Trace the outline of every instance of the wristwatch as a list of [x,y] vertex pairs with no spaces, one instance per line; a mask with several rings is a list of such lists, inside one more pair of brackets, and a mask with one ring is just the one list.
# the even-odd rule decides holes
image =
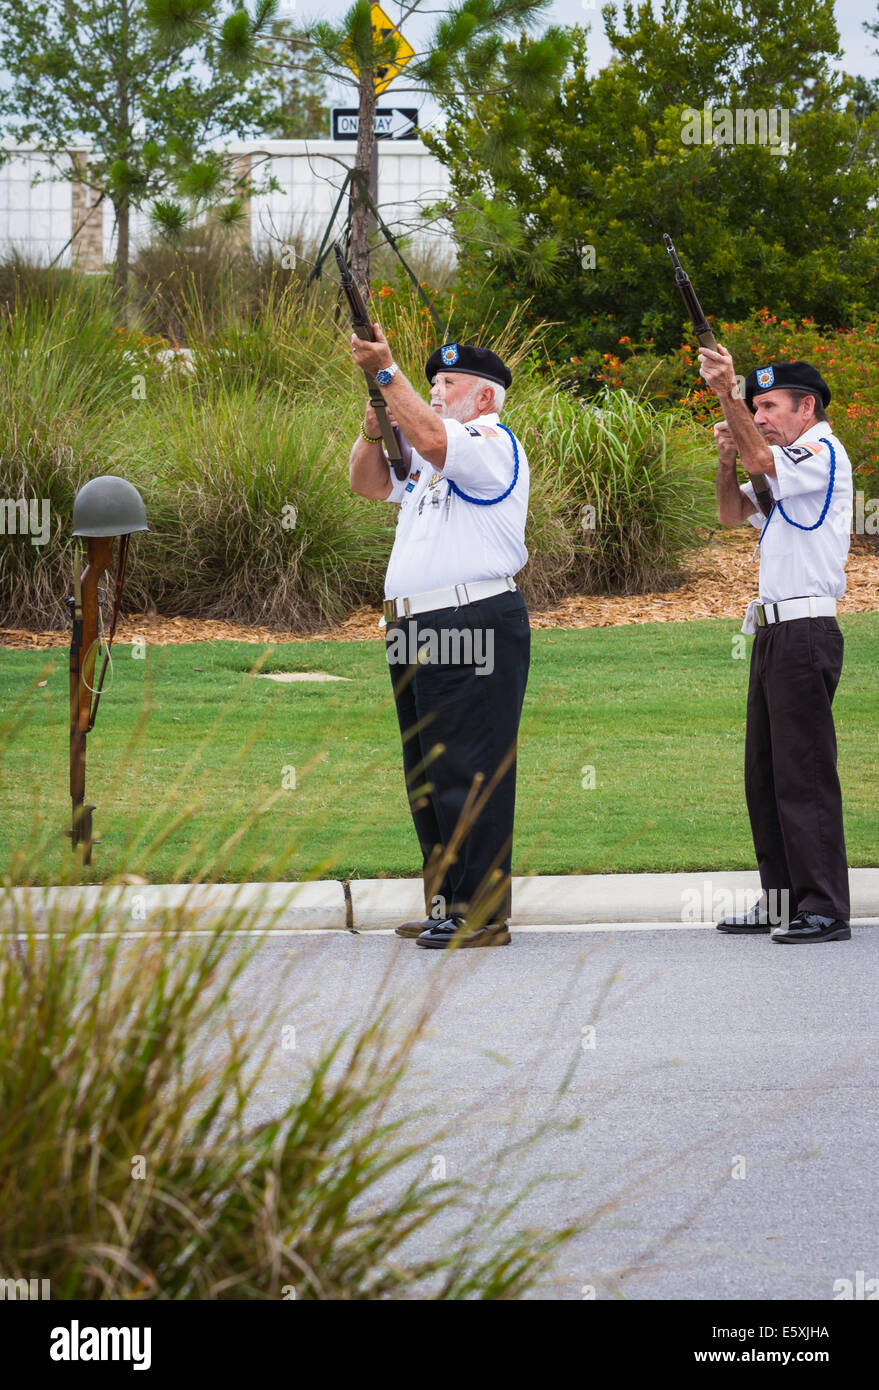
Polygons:
[[386,368],[380,369],[376,374],[376,380],[380,386],[386,386],[390,384],[398,370],[398,365],[393,362]]

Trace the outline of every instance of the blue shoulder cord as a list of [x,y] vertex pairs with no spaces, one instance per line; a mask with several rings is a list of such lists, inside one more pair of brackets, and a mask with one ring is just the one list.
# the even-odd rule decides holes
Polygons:
[[509,435],[513,445],[514,459],[514,470],[512,482],[506,490],[499,496],[487,499],[470,496],[461,490],[451,479],[447,479],[450,490],[471,504],[487,506],[496,504],[504,500],[516,486],[519,470],[519,458],[516,438],[510,429],[498,421],[499,428]]
[[834,447],[830,439],[820,438],[819,442],[827,445],[830,451],[831,461],[828,489],[822,509],[817,521],[811,525],[805,525],[797,522],[788,517],[780,499],[775,501],[761,531],[758,546],[762,543],[763,536],[776,506],[785,521],[790,525],[805,531],[810,531],[820,528],[825,518],[831,501],[835,480],[836,459]]

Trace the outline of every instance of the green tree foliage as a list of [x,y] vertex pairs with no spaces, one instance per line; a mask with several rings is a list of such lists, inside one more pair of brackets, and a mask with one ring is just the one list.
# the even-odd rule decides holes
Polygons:
[[[269,40],[260,46],[258,59],[266,91],[272,95],[277,105],[266,116],[263,133],[268,136],[281,139],[329,138],[330,133],[330,111],[328,103],[325,77],[320,56],[307,42],[296,28],[282,19],[274,19],[269,30]],[[285,54],[295,61],[295,65],[278,57],[278,42],[283,43]]]
[[[67,149],[71,142],[86,140],[92,144],[83,181],[114,204],[117,228],[116,282],[124,289],[128,275],[130,208],[150,208],[157,225],[171,233],[183,226],[191,212],[219,202],[235,191],[228,160],[205,144],[219,134],[243,136],[262,127],[264,100],[257,83],[246,76],[256,38],[268,21],[275,5],[257,0],[253,17],[239,7],[234,13],[217,0],[92,0],[74,5],[65,0],[0,0],[0,66],[11,78],[0,115],[0,132],[19,141],[36,141],[68,178]],[[229,221],[240,213],[240,201],[233,196],[222,214]],[[172,14],[178,22],[171,31],[166,23]]]
[[[446,104],[448,124],[429,141],[452,171],[454,217],[465,284],[483,313],[490,297],[503,315],[512,301],[532,294],[534,312],[565,324],[563,336],[572,353],[612,349],[623,335],[669,348],[679,342],[684,314],[661,238],[669,230],[709,314],[732,319],[768,304],[778,313],[809,314],[821,323],[844,324],[876,306],[879,115],[852,100],[853,79],[834,73],[829,62],[840,54],[832,0],[819,0],[805,12],[798,0],[745,0],[719,7],[711,0],[665,0],[657,17],[650,3],[604,7],[604,24],[616,56],[596,77],[587,73],[587,32],[575,28],[572,62],[535,112],[509,96],[485,95],[468,111],[454,98]],[[745,111],[787,111],[789,142],[784,142],[784,117],[748,144]],[[527,54],[533,45],[524,38],[518,52]]]
[[[368,285],[370,212],[362,193],[369,192],[375,198],[375,138],[376,80],[395,60],[406,21],[420,12],[440,15],[427,42],[404,67],[404,89],[469,108],[472,100],[489,93],[496,99],[507,100],[513,92],[520,107],[527,108],[540,100],[548,85],[556,83],[565,68],[571,46],[563,30],[551,27],[529,45],[504,47],[504,37],[532,26],[552,0],[459,0],[444,12],[428,7],[425,0],[397,4],[399,29],[379,31],[373,28],[370,0],[356,0],[339,23],[319,19],[292,34],[276,33],[274,56],[261,49],[257,60],[292,74],[320,74],[352,89],[360,117],[350,204],[352,268],[359,281]],[[180,4],[166,0],[161,19],[162,32],[174,33],[186,27]],[[222,49],[238,42],[238,35],[216,31]]]

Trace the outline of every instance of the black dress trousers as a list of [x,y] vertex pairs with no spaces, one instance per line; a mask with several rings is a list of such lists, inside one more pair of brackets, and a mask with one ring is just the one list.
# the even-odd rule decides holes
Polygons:
[[849,888],[840,785],[837,770],[837,746],[831,707],[843,663],[843,637],[835,617],[801,618],[758,628],[752,649],[747,709],[745,760],[746,797],[762,886],[767,892],[788,890],[790,915],[806,911],[843,920],[850,916]]
[[[511,910],[511,869],[516,777],[517,738],[530,661],[530,623],[521,592],[506,592],[456,608],[437,610],[388,624],[386,646],[403,746],[404,769],[412,816],[422,852],[426,914],[440,916],[455,912],[490,922],[507,920]],[[428,659],[417,659],[421,649]]]

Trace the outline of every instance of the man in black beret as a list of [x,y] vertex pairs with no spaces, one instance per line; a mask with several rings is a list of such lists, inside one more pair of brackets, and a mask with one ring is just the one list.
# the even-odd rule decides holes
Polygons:
[[529,487],[528,460],[520,441],[498,418],[513,376],[499,356],[486,348],[448,342],[431,354],[425,367],[432,401],[428,406],[397,366],[381,329],[375,324],[375,343],[352,336],[352,353],[357,364],[377,379],[395,422],[408,474],[402,481],[392,476],[375,413],[369,404],[350,458],[350,487],[361,496],[399,504],[396,534],[385,582],[386,647],[403,747],[403,760],[411,811],[421,850],[426,918],[397,926],[397,933],[431,949],[504,945],[510,943],[511,877],[517,737],[530,660],[530,626],[526,606],[513,578],[528,559],[524,539]]
[[[718,929],[731,934],[769,933],[777,944],[807,944],[850,939],[849,885],[832,703],[842,669],[843,638],[836,619],[836,606],[845,589],[845,568],[852,522],[852,476],[849,458],[826,418],[831,391],[815,367],[801,361],[780,361],[755,368],[746,379],[743,400],[729,352],[720,345],[716,351],[701,349],[701,373],[718,397],[725,419],[714,426],[718,455],[717,490],[719,520],[727,527],[750,522],[759,532],[759,601],[750,603],[742,631],[755,634],[751,657],[746,726],[745,772],[746,795],[763,894],[751,912],[721,919]],[[743,487],[736,478],[737,458],[752,481]]]

